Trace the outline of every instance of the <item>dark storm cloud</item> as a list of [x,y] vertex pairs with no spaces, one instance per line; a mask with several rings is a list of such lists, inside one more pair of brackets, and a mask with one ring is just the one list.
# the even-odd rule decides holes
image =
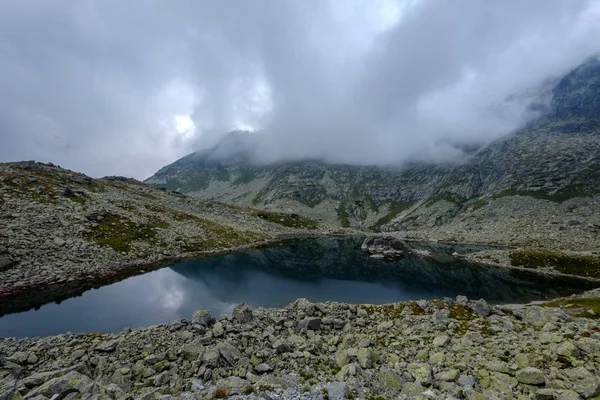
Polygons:
[[[35,159],[53,162],[95,175],[124,174],[143,177],[188,151],[213,144],[224,132],[249,125],[260,130],[260,153],[265,160],[286,157],[325,157],[335,161],[367,163],[393,163],[416,157],[441,158],[456,155],[450,143],[484,143],[513,131],[530,118],[527,107],[547,79],[558,76],[600,50],[600,2],[549,0],[486,2],[475,0],[396,1],[392,0],[306,1],[200,1],[32,0],[25,2],[0,1],[0,160]],[[192,117],[195,133],[177,125],[174,116]],[[400,12],[395,25],[385,14]]]

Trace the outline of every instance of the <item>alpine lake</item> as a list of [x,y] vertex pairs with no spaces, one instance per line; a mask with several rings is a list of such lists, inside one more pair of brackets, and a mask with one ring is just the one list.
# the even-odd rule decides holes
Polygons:
[[155,325],[190,317],[194,310],[207,309],[215,316],[231,312],[237,303],[245,302],[252,307],[283,307],[299,298],[317,302],[331,301],[361,304],[379,304],[412,300],[453,297],[461,295],[476,299],[483,298],[492,303],[521,303],[570,295],[598,286],[577,279],[554,278],[521,271],[472,265],[451,255],[455,252],[462,254],[486,248],[481,246],[452,245],[427,243],[410,243],[413,248],[430,251],[431,257],[407,257],[392,261],[374,259],[361,249],[362,238],[325,237],[287,240],[277,244],[242,252],[186,261],[78,293],[72,297],[30,306],[28,310],[5,306],[0,308],[0,337],[25,337],[84,332],[118,332],[124,329]]

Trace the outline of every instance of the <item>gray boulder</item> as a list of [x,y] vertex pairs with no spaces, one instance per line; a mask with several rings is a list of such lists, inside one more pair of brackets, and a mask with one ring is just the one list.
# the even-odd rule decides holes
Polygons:
[[245,303],[240,303],[234,309],[232,314],[234,318],[237,322],[242,324],[250,322],[252,320],[253,316],[251,308]]
[[78,394],[82,394],[90,390],[93,386],[93,382],[90,378],[75,371],[72,371],[63,376],[51,379],[42,385],[28,392],[24,398],[25,399],[31,399],[37,396],[42,395],[48,398],[55,396],[61,399],[72,393]]
[[214,318],[211,315],[209,311],[205,310],[198,310],[193,312],[192,317],[192,323],[200,325],[204,327],[208,327],[209,326],[214,322]]

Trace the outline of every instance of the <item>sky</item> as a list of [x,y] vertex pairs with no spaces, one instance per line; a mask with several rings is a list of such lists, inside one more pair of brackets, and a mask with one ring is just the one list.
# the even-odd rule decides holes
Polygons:
[[393,164],[416,160],[444,160],[460,156],[459,144],[483,145],[511,133],[536,116],[529,107],[532,102],[547,99],[550,83],[600,51],[600,0],[515,0],[493,1],[469,0],[206,0],[34,0],[22,1],[0,0],[0,161],[35,160],[53,163],[94,176],[122,175],[145,179],[163,166],[188,153],[210,147],[231,130],[249,130],[256,141],[258,158],[265,161],[318,157],[333,162],[364,164]]

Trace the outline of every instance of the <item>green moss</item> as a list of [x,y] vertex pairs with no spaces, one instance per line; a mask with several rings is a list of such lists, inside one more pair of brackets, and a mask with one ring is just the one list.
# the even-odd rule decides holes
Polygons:
[[480,209],[484,207],[488,204],[488,201],[484,199],[479,199],[481,200],[477,200],[473,205],[473,211]]
[[559,307],[569,314],[578,317],[585,317],[595,319],[600,319],[600,298],[577,298],[573,299],[564,299],[543,303],[542,306],[549,307]]
[[440,201],[446,201],[454,204],[461,207],[465,200],[460,196],[456,194],[448,192],[441,192],[429,198],[425,203],[425,207],[430,207],[436,203]]
[[89,196],[85,195],[80,195],[76,197],[67,197],[72,201],[81,204],[85,204],[90,200]]
[[108,246],[119,252],[128,252],[131,248],[132,243],[136,241],[140,241],[152,244],[159,244],[160,240],[157,236],[157,229],[166,229],[169,225],[162,221],[155,221],[151,223],[138,223],[133,221],[128,218],[109,213],[104,213],[100,222],[88,233],[84,235],[87,239],[93,241],[102,246]]
[[269,237],[265,234],[247,231],[240,231],[228,226],[218,224],[212,221],[199,218],[196,220],[206,234],[203,235],[190,237],[185,240],[184,251],[193,252],[217,249],[226,248],[243,245],[265,240]]
[[392,202],[389,207],[387,214],[377,220],[370,228],[371,229],[377,232],[380,232],[382,226],[388,223],[399,214],[410,207],[416,202],[412,201],[398,201],[396,202]]
[[296,214],[292,214],[282,213],[270,211],[256,211],[252,214],[264,220],[291,228],[304,229],[314,230],[319,228],[320,224],[316,220]]
[[517,250],[509,252],[509,257],[512,265],[535,269],[538,268],[550,268],[563,273],[588,277],[600,278],[600,258],[592,256],[568,254],[561,251],[541,249],[527,249],[523,250]]
[[571,185],[555,191],[537,190],[520,190],[512,188],[505,190],[494,195],[492,199],[496,199],[504,197],[517,196],[526,196],[538,199],[561,203],[570,199],[580,197],[591,197],[598,193],[597,192],[591,191],[579,185]]

